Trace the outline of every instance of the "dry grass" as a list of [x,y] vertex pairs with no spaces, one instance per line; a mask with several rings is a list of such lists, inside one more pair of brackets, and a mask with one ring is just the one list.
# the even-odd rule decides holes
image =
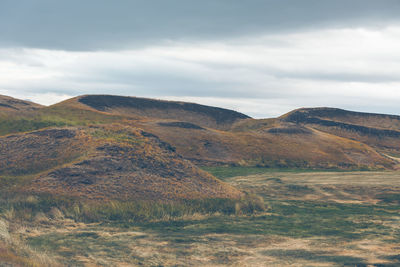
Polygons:
[[399,204],[396,199],[381,199],[380,195],[390,189],[391,194],[400,194],[400,174],[395,172],[309,172],[305,173],[287,172],[270,172],[263,174],[225,178],[229,183],[262,196],[269,204],[269,209],[265,212],[249,216],[225,215],[220,213],[210,214],[200,214],[196,213],[179,218],[137,223],[120,223],[116,221],[107,224],[75,222],[62,216],[55,218],[48,214],[46,224],[36,222],[34,225],[16,226],[12,233],[18,233],[29,246],[39,251],[47,251],[54,255],[56,260],[66,265],[81,266],[87,265],[116,266],[291,266],[399,266],[400,232]]
[[[282,125],[277,122],[269,123],[260,122],[262,129],[249,129],[245,131],[221,131],[208,128],[204,130],[182,128],[166,129],[157,122],[152,121],[148,122],[134,122],[147,131],[155,134],[165,141],[176,147],[178,153],[191,160],[196,161],[203,165],[207,164],[212,165],[218,164],[283,168],[309,168],[332,169],[378,169],[391,168],[394,164],[392,160],[381,155],[372,148],[357,141],[344,138],[310,128],[306,130],[310,133],[301,133],[304,129],[299,127],[300,133],[295,132],[297,126]],[[295,131],[293,133],[276,134],[268,131],[276,126]]]

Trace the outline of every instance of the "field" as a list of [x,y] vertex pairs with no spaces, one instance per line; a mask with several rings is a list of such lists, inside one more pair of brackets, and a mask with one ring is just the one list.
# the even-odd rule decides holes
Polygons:
[[[267,210],[250,215],[240,214],[240,210],[234,214],[216,212],[207,214],[199,212],[171,218],[156,219],[140,222],[115,220],[106,222],[96,222],[90,223],[73,219],[58,211],[47,214],[37,214],[34,221],[29,223],[12,221],[12,211],[2,211],[10,221],[10,236],[25,246],[25,255],[31,253],[43,264],[54,265],[56,261],[62,265],[85,266],[291,266],[400,266],[400,172],[334,172],[280,171],[254,168],[236,169],[222,168],[207,169],[227,182],[247,192],[261,196],[267,205]],[[21,260],[21,265],[30,265]],[[242,176],[233,176],[238,172]]]

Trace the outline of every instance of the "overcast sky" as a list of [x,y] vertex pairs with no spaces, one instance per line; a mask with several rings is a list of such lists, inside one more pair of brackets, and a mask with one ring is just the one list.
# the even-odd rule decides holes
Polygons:
[[71,97],[83,94],[113,94],[182,100],[234,109],[257,118],[277,116],[299,107],[329,106],[361,111],[400,114],[400,0],[182,0],[84,0],[57,1],[53,0],[0,0],[0,93],[49,105]]

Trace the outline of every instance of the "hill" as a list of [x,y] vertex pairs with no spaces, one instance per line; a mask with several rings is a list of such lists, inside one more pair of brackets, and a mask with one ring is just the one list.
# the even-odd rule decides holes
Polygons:
[[103,112],[120,115],[161,119],[169,119],[190,122],[205,127],[220,129],[225,129],[230,127],[235,122],[239,120],[249,118],[248,116],[238,112],[226,109],[185,102],[169,101],[132,97],[104,95],[87,95],[76,98],[75,101],[92,109]]
[[295,110],[284,115],[280,118],[287,121],[302,122],[306,122],[307,119],[314,118],[318,118],[322,120],[329,120],[343,123],[356,125],[373,128],[381,129],[396,130],[400,130],[400,116],[394,115],[381,114],[371,113],[357,112],[334,108],[320,107],[322,108],[304,108]]
[[0,95],[0,114],[3,113],[15,112],[28,111],[36,110],[42,107],[41,105],[28,101],[21,100],[13,98],[8,96]]
[[201,165],[235,165],[289,168],[328,168],[351,169],[370,169],[391,168],[396,164],[394,160],[378,153],[375,149],[364,143],[362,139],[351,138],[308,125],[302,126],[297,122],[282,118],[256,120],[235,111],[188,103],[129,97],[98,95],[88,95],[74,98],[55,105],[47,109],[47,115],[62,111],[68,117],[71,110],[82,112],[86,115],[80,117],[92,117],[101,115],[105,118],[121,121],[128,125],[141,128],[157,136],[162,140],[172,145],[185,158]]
[[381,153],[397,157],[400,156],[400,116],[382,114],[364,113],[348,111],[339,109],[327,108],[314,108],[310,109],[299,109],[280,117],[280,120],[308,126],[316,129],[346,138],[359,141],[372,147]]
[[[23,115],[0,120],[0,134],[27,132],[25,136],[31,136],[31,132],[46,128],[51,129],[55,127],[59,129],[71,127],[80,129],[100,126],[105,127],[117,124],[146,132],[175,149],[177,154],[197,165],[216,166],[220,165],[251,166],[284,168],[342,169],[346,170],[363,169],[396,169],[398,164],[397,158],[400,153],[400,132],[395,129],[398,117],[391,115],[367,114],[327,108],[299,109],[277,118],[267,119],[253,119],[243,114],[230,110],[189,103],[128,97],[97,95],[87,95],[73,98],[49,107],[43,107]],[[84,140],[81,147],[85,153],[94,147],[87,147]],[[32,164],[43,165],[46,160],[31,160]],[[377,128],[378,121],[384,121],[385,127]],[[23,151],[23,149],[9,143],[10,147]],[[66,153],[65,157],[75,158],[75,156]]]
[[[235,165],[280,168],[307,168],[330,169],[348,169],[391,168],[394,164],[393,160],[383,156],[369,146],[356,140],[345,138],[306,126],[302,126],[291,123],[282,122],[278,120],[272,121],[268,124],[261,120],[249,120],[241,123],[240,127],[230,131],[222,131],[208,128],[184,127],[176,122],[168,124],[153,121],[141,122],[140,127],[158,136],[165,141],[176,147],[178,153],[200,165]],[[251,124],[246,128],[245,124]],[[258,123],[262,124],[257,127]]]
[[62,195],[86,199],[149,200],[165,200],[211,198],[237,198],[241,196],[240,192],[232,187],[225,184],[176,154],[173,148],[153,135],[136,128],[117,125],[59,128],[48,129],[22,134],[10,135],[6,137],[0,138],[0,146],[5,149],[0,150],[0,175],[4,176],[17,175],[29,175],[33,178],[21,190],[41,194],[46,193],[58,196]]

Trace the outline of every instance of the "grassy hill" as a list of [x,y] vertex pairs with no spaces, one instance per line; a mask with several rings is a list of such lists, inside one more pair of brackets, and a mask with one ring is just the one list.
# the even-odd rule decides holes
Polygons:
[[354,112],[339,109],[327,108],[314,108],[312,109],[299,109],[280,117],[280,120],[303,125],[349,139],[356,140],[366,144],[372,147],[379,152],[386,155],[400,156],[400,116],[380,114]]
[[[158,137],[175,148],[178,154],[199,165],[231,165],[282,168],[350,169],[393,169],[398,163],[395,158],[400,152],[400,132],[395,129],[397,117],[388,115],[368,114],[323,108],[297,110],[278,118],[256,120],[235,111],[188,103],[128,97],[97,95],[88,95],[74,98],[49,107],[40,108],[26,115],[14,115],[0,121],[0,134],[24,132],[50,127],[83,126],[117,123],[142,129]],[[383,128],[374,128],[378,121],[387,119],[384,125],[389,125],[392,120],[394,126]],[[351,124],[359,119],[361,124]]]
[[334,108],[303,108],[292,111],[280,117],[282,119],[289,121],[298,121],[303,120],[307,118],[318,118],[322,120],[327,120],[356,125],[373,128],[381,129],[396,130],[400,130],[400,116],[383,114],[369,113],[357,112]]
[[365,144],[310,128],[293,125],[281,125],[277,127],[271,127],[254,130],[249,130],[237,132],[227,131],[220,131],[212,129],[201,129],[176,127],[172,130],[162,124],[151,122],[144,122],[140,127],[157,135],[162,139],[176,147],[177,151],[185,157],[202,165],[236,165],[281,168],[338,168],[342,169],[373,168],[390,168],[393,162],[387,159]]
[[249,118],[248,116],[238,112],[221,108],[202,105],[191,103],[159,100],[143,98],[117,96],[103,95],[88,95],[76,98],[78,102],[91,108],[98,111],[127,116],[137,116],[149,118],[180,120],[197,124],[201,126],[220,129],[224,129],[229,128],[231,124],[238,120]]
[[47,193],[58,196],[62,195],[87,199],[148,200],[202,199],[209,198],[239,198],[242,194],[237,190],[221,182],[192,164],[175,153],[175,149],[155,136],[140,129],[113,124],[114,125],[67,128],[55,128],[8,136],[0,139],[0,146],[4,148],[0,152],[0,174],[10,176],[32,175],[33,179],[19,190],[38,193]]
[[7,111],[24,111],[35,110],[41,108],[42,106],[38,104],[31,102],[13,98],[8,96],[0,95],[0,112]]

